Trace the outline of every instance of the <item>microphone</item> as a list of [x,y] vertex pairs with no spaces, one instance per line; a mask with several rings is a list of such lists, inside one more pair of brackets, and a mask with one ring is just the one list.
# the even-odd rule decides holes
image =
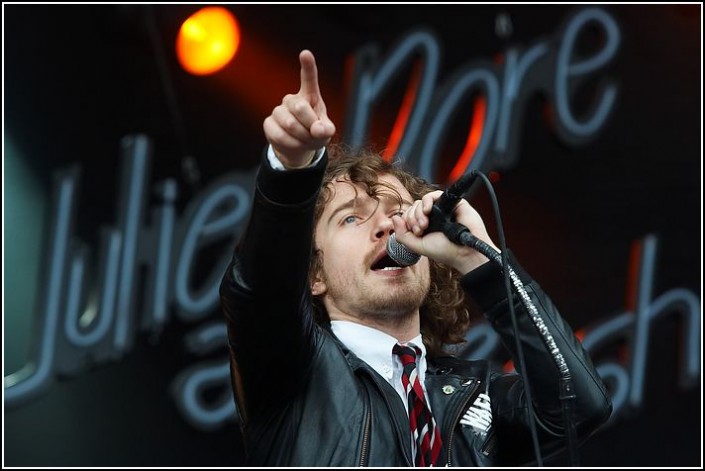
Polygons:
[[[455,207],[465,192],[470,186],[476,176],[475,171],[462,177],[444,191],[440,198],[435,202],[429,215],[429,225],[422,235],[434,232],[441,231],[453,242],[460,243],[460,234],[469,230],[464,226],[455,222],[452,214]],[[396,238],[396,234],[391,234],[388,239],[387,244],[387,252],[392,260],[402,267],[413,265],[419,261],[420,255],[410,250],[402,244]]]
[[392,233],[389,237],[387,243],[387,252],[390,258],[400,266],[405,267],[416,264],[420,259],[420,255],[412,251],[396,240],[396,234]]

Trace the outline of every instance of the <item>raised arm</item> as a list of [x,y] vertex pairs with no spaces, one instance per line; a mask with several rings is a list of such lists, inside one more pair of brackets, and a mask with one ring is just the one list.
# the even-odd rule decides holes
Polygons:
[[313,230],[313,212],[326,162],[325,158],[310,166],[318,150],[327,144],[336,129],[328,117],[318,84],[315,60],[310,51],[300,53],[301,86],[297,94],[285,96],[282,102],[263,123],[265,135],[275,155],[275,163],[284,168],[277,171],[266,155],[258,172],[251,217],[221,284],[221,301],[228,327],[233,387],[242,419],[275,410],[286,396],[286,388],[295,389],[311,357],[314,331],[309,298],[308,274]]
[[[570,375],[570,401],[561,401],[563,376],[559,371],[556,352],[551,350],[517,293],[512,295],[518,331],[514,331],[501,268],[473,249],[452,244],[441,232],[423,234],[429,223],[430,208],[443,192],[437,191],[428,194],[410,206],[403,215],[394,217],[395,231],[399,241],[411,250],[453,267],[465,276],[460,280],[464,288],[484,314],[510,353],[516,366],[520,363],[515,339],[517,335],[522,350],[532,394],[537,432],[544,457],[566,445],[566,423],[563,411],[565,404],[570,408],[569,419],[575,428],[578,440],[585,439],[607,420],[611,412],[611,400],[587,353],[551,300],[523,269],[508,250],[509,263],[521,280],[532,303],[551,338]],[[493,435],[502,466],[513,466],[525,464],[534,458],[530,429],[531,421],[527,406],[526,382],[517,374],[496,374],[490,384]],[[461,200],[454,209],[455,220],[465,226],[477,237],[497,250],[491,239],[479,214],[466,200]]]

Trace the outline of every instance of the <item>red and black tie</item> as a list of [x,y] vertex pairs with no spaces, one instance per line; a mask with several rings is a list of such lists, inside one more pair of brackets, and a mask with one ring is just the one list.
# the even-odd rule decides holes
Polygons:
[[403,365],[402,382],[407,395],[410,426],[415,446],[415,466],[434,466],[442,448],[440,431],[426,402],[424,393],[419,379],[416,361],[421,352],[418,347],[404,346],[397,344],[393,349],[393,353],[399,356]]

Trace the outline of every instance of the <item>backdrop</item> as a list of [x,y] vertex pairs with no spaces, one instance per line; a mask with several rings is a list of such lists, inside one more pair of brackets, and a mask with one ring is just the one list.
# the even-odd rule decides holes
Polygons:
[[[338,130],[337,140],[397,155],[410,169],[441,185],[474,168],[491,175],[501,208],[508,245],[554,300],[587,347],[613,398],[615,410],[610,422],[581,448],[583,466],[702,466],[701,312],[702,174],[702,5],[529,6],[517,5],[227,5],[240,24],[241,44],[235,57],[222,71],[204,76],[189,75],[176,60],[175,41],[181,25],[200,5],[4,5],[3,270],[4,465],[13,466],[236,466],[244,464],[237,417],[229,388],[224,329],[218,306],[217,284],[247,216],[255,171],[264,145],[261,123],[284,94],[298,90],[298,51],[311,48],[317,59],[322,92]],[[501,366],[507,359],[492,332],[482,323],[470,331],[462,356],[490,358]],[[494,227],[486,191],[479,189],[468,197]],[[566,456],[546,464],[566,464]]]

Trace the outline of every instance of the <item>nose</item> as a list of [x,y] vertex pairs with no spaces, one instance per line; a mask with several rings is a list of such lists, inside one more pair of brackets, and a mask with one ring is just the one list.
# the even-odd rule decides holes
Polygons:
[[391,217],[388,216],[380,212],[377,216],[375,226],[374,232],[374,236],[375,240],[381,239],[394,233],[394,226]]

